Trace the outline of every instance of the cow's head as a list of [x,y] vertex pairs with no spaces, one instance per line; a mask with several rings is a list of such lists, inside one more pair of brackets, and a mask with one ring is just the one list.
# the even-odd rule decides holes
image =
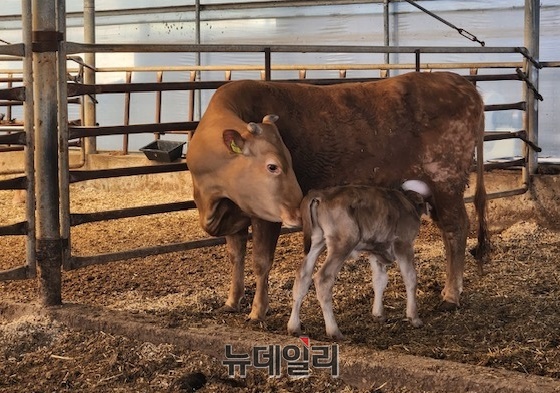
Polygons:
[[236,203],[245,213],[268,221],[277,222],[281,221],[288,226],[296,226],[301,225],[301,219],[299,211],[299,205],[302,198],[302,192],[293,170],[291,155],[283,142],[275,123],[279,116],[274,115],[268,115],[263,118],[262,123],[248,123],[245,130],[225,129],[222,133],[224,154],[228,155],[221,169],[224,195]]

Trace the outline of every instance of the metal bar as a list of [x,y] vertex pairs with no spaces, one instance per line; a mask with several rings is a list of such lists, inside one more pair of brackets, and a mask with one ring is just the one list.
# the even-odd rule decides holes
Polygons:
[[[132,92],[147,92],[173,90],[212,89],[216,89],[221,86],[231,82],[227,81],[191,81],[187,82],[140,83],[130,84],[123,83],[95,85],[79,84],[73,84],[68,86],[68,95],[73,96],[92,94],[110,94]],[[368,78],[349,78],[344,80],[336,79],[306,79],[306,83],[321,85],[339,83],[362,82],[378,80],[378,77],[370,77]],[[483,81],[519,80],[518,74],[498,74],[496,75],[478,75],[474,76],[466,75],[465,78],[470,80]],[[295,82],[300,80],[294,79],[287,79],[283,80],[277,80],[277,82]]]
[[9,44],[7,45],[0,45],[0,54],[5,55],[16,56],[23,57],[25,54],[25,49],[24,44]]
[[424,53],[522,53],[527,50],[523,47],[475,47],[453,46],[363,46],[339,45],[235,45],[209,44],[200,45],[192,44],[95,44],[68,42],[67,47],[68,54],[89,53],[141,52],[152,53],[175,52],[199,52],[203,53],[214,52],[240,52],[251,53],[264,52],[268,47],[272,52],[295,53],[305,52],[324,53],[414,53],[418,48]]
[[[130,124],[130,116],[131,100],[131,96],[130,92],[125,92],[124,112],[124,125],[127,126]],[[123,136],[123,152],[125,155],[128,154],[129,148],[129,133],[125,133]],[[131,82],[132,78],[132,72],[127,70],[126,75],[126,80],[125,82],[128,86]]]
[[524,166],[526,162],[525,158],[520,158],[522,159],[510,160],[512,161],[497,162],[493,162],[485,163],[484,166],[485,171],[490,171],[496,169],[503,169],[518,166],[522,167]]
[[517,138],[522,139],[526,137],[526,131],[524,130],[520,130],[518,131],[511,132],[503,131],[495,131],[485,132],[484,139],[484,141],[491,141]]
[[153,214],[157,214],[173,212],[196,209],[196,204],[192,201],[170,203],[155,205],[143,206],[128,208],[118,210],[89,213],[75,213],[71,215],[71,225],[74,226],[80,225],[86,223],[110,220],[134,217]]
[[14,87],[10,88],[0,89],[0,99],[12,100],[19,101],[24,101],[25,99],[25,88],[23,87]]
[[485,111],[492,111],[509,110],[513,110],[511,109],[525,111],[526,109],[526,103],[523,101],[519,102],[506,104],[501,104],[485,105]]
[[[39,276],[39,286],[40,302],[45,306],[61,305],[61,248],[59,210],[58,144],[57,125],[57,114],[58,110],[57,99],[57,73],[56,50],[50,50],[33,53],[35,124],[35,138],[36,144],[35,155],[37,184],[36,184],[37,206],[37,260]],[[55,0],[33,0],[33,8],[32,12],[34,32],[56,32],[56,13]]]
[[[103,264],[128,259],[139,258],[166,253],[178,252],[200,248],[225,244],[225,237],[216,237],[214,238],[208,238],[180,243],[167,244],[112,253],[101,254],[92,256],[74,256],[71,258],[70,269],[76,269],[96,264]],[[301,230],[301,228],[282,228],[281,234],[293,233]]]
[[113,253],[101,254],[90,256],[74,256],[70,259],[69,270],[71,270],[97,264],[103,264],[127,259],[147,257],[148,256],[174,252],[179,252],[198,248],[225,244],[225,238],[221,237],[216,238],[208,238],[189,242],[169,244],[118,252]]
[[478,42],[483,48],[485,45],[484,41],[480,41],[477,37],[465,30],[456,26],[448,21],[444,19],[432,12],[421,6],[412,0],[403,0],[419,9],[423,12],[443,23],[448,26],[456,30],[459,34],[472,41]]
[[[69,159],[69,145],[68,114],[67,79],[67,60],[64,37],[59,43],[57,56],[58,76],[58,126],[59,150],[59,177],[60,207],[60,233],[62,248],[62,266],[66,266],[71,255],[70,218]],[[66,32],[66,0],[57,0],[57,28],[65,38]]]
[[[264,70],[264,66],[259,64],[251,65],[243,65],[231,64],[229,65],[195,65],[173,66],[149,66],[127,67],[100,67],[95,70],[99,73],[104,72],[124,72],[128,71],[141,72],[172,71],[176,72],[187,71],[257,71]],[[341,69],[354,70],[359,70],[400,69],[414,69],[416,64],[408,63],[396,63],[392,64],[376,63],[357,63],[353,64],[339,63],[334,63],[330,64],[271,64],[271,70],[298,70],[302,69],[311,70],[337,70]],[[421,68],[430,69],[436,69],[440,68],[451,69],[455,68],[459,69],[472,68],[518,68],[524,66],[520,60],[519,62],[482,62],[478,63],[468,62],[438,63],[421,63]],[[560,67],[560,63],[555,67]]]
[[20,222],[5,226],[0,226],[0,236],[15,235],[23,235],[27,234],[28,228],[27,222],[25,220],[24,222]]
[[0,281],[17,280],[21,280],[29,278],[33,277],[32,276],[29,271],[29,270],[28,266],[21,266],[2,271],[0,271]]
[[[156,93],[156,114],[155,123],[160,124],[161,122],[162,100],[162,92],[163,91],[159,90]],[[160,84],[163,82],[163,73],[164,72],[160,71],[157,74],[157,83]],[[155,140],[160,139],[161,134],[159,132],[155,132],[154,135]]]
[[69,127],[70,133],[69,139],[73,139],[94,136],[102,136],[124,134],[152,133],[156,130],[159,132],[164,133],[172,131],[191,131],[197,128],[198,121],[193,121],[191,122],[180,122],[153,124],[140,124],[124,126],[89,127]]
[[265,48],[264,52],[265,56],[264,60],[265,62],[265,78],[263,78],[267,81],[271,81],[271,52],[270,48]]
[[24,132],[18,132],[4,135],[0,135],[0,144],[21,145],[26,145],[26,133]]
[[[6,152],[19,151],[24,150],[24,147],[22,146],[14,146],[10,147],[0,147],[0,152]],[[1,173],[5,173],[7,172],[3,172]],[[8,172],[9,174],[9,171]]]
[[[535,90],[538,90],[539,84],[539,67],[530,59],[535,59],[538,63],[539,55],[540,14],[540,0],[525,0],[525,6],[524,39],[527,50],[531,56],[530,58],[526,57],[524,70]],[[528,139],[538,145],[538,100],[534,90],[527,84],[524,90],[524,97],[527,104],[527,109],[524,116],[525,128],[528,134]],[[527,153],[527,172],[524,176],[526,182],[530,182],[530,175],[535,174],[538,167],[538,153],[530,149]]]
[[[487,198],[488,200],[501,198],[514,196],[523,194],[527,192],[529,187],[525,186],[524,187],[510,190],[496,192],[490,193],[487,194]],[[474,200],[474,196],[470,196],[464,198],[465,203],[472,203]]]
[[[84,41],[89,45],[95,45],[95,0],[84,0]],[[95,99],[94,93],[86,93],[88,97],[84,97],[84,125],[89,126],[93,126],[96,124]],[[95,85],[96,82],[95,69],[96,64],[95,59],[95,52],[87,52],[85,55],[84,60],[87,65],[84,70],[84,84]],[[85,141],[85,155],[97,153],[97,145],[95,137],[88,137]],[[73,96],[68,88],[68,95]],[[69,51],[69,43],[67,43],[67,51]]]
[[143,83],[125,84],[127,83],[93,85],[87,84],[72,84],[68,85],[68,96],[88,95],[106,93],[146,92],[170,90],[210,89],[215,89],[229,82],[226,81],[214,81],[208,82],[196,81],[190,82],[173,82],[151,83]]
[[18,177],[10,179],[0,180],[0,190],[26,189],[28,181],[27,177],[23,176],[24,177]]
[[174,164],[167,164],[146,166],[136,167],[118,168],[98,170],[70,170],[70,183],[80,182],[81,181],[117,177],[151,174],[173,172],[183,171],[187,169],[186,163],[178,163]]
[[[383,0],[383,10],[384,30],[383,28],[384,34],[384,46],[390,46],[390,19],[389,4],[389,0]],[[384,61],[387,66],[390,62],[390,53],[384,53]],[[389,76],[388,71],[385,77]]]
[[[6,108],[6,117],[9,122],[12,118],[12,105],[7,105]],[[10,80],[8,80],[7,84],[7,88],[9,89],[13,87],[13,82],[12,78],[13,74],[8,74]]]

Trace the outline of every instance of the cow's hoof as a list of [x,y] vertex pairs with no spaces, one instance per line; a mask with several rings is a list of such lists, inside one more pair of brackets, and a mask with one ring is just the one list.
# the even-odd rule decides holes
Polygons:
[[443,312],[448,312],[455,311],[460,307],[455,303],[449,302],[444,300],[437,306],[437,310]]
[[245,323],[251,327],[259,328],[263,330],[267,330],[267,324],[265,320],[259,319],[253,319],[249,317],[247,319],[246,317]]
[[223,313],[236,313],[240,311],[238,309],[228,305],[224,305],[218,309],[218,312]]

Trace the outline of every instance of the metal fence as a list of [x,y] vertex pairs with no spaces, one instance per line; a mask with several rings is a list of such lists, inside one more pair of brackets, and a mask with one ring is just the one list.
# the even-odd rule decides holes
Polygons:
[[[197,92],[215,89],[229,81],[232,72],[249,70],[258,71],[263,80],[272,80],[273,70],[290,70],[298,72],[298,78],[290,81],[318,84],[329,84],[373,80],[385,77],[388,69],[427,71],[434,69],[451,69],[468,73],[465,77],[474,82],[484,81],[517,80],[524,93],[525,101],[486,106],[486,111],[519,110],[524,112],[526,129],[508,133],[487,132],[485,140],[518,138],[526,142],[525,157],[511,162],[486,164],[487,169],[513,166],[522,167],[522,187],[491,194],[490,198],[518,195],[527,191],[536,156],[536,138],[534,102],[539,93],[533,87],[531,75],[541,65],[522,47],[412,47],[346,46],[173,45],[103,45],[66,42],[52,32],[64,27],[63,12],[55,13],[45,5],[43,11],[59,23],[52,27],[46,17],[31,23],[28,17],[23,17],[24,44],[0,46],[0,54],[22,58],[24,67],[21,75],[8,75],[5,80],[6,88],[0,90],[0,104],[7,108],[23,103],[25,116],[22,124],[0,128],[0,145],[7,149],[25,147],[25,174],[0,181],[0,189],[14,189],[27,190],[27,217],[25,221],[7,226],[0,226],[0,235],[27,235],[27,260],[24,265],[0,272],[0,280],[12,280],[36,277],[38,270],[41,287],[40,298],[44,305],[61,304],[60,267],[69,270],[95,264],[185,250],[224,243],[224,238],[211,238],[91,256],[73,256],[69,228],[85,223],[197,208],[193,201],[139,207],[77,215],[70,211],[69,185],[79,181],[188,170],[184,162],[137,167],[96,170],[69,167],[69,152],[73,147],[82,149],[84,162],[93,151],[86,146],[89,141],[95,147],[95,137],[107,135],[123,135],[122,153],[128,153],[128,136],[141,133],[154,133],[157,139],[161,133],[193,133],[198,123],[193,116]],[[67,56],[100,52],[213,52],[262,53],[263,63],[258,66],[237,65],[214,67],[194,66],[190,67],[126,68],[78,68],[76,72],[83,74],[122,71],[128,75],[124,84],[94,84],[68,79]],[[188,120],[183,122],[163,123],[160,115],[153,124],[129,125],[127,120],[131,107],[130,95],[139,92],[157,92],[157,113],[161,114],[161,91],[184,90],[189,94]],[[283,52],[400,53],[415,53],[415,64],[273,65],[270,54]],[[95,103],[95,96],[103,94],[125,94],[124,125],[105,127],[95,125],[95,119],[87,116],[87,106]],[[518,62],[473,63],[422,63],[422,55],[430,53],[519,54]],[[83,126],[69,125],[67,111],[68,102],[81,104],[84,108]],[[307,71],[317,69],[336,69],[341,77],[334,79],[307,79]],[[157,72],[158,78],[156,83],[132,83],[131,75],[136,72]],[[207,70],[224,71],[224,80],[197,81],[198,73]],[[189,82],[163,82],[163,74],[171,72],[189,72]],[[373,76],[365,78],[346,78],[349,69],[370,70]],[[478,75],[478,69],[501,68],[505,73],[494,75]],[[13,87],[13,83],[23,81],[23,86]]]

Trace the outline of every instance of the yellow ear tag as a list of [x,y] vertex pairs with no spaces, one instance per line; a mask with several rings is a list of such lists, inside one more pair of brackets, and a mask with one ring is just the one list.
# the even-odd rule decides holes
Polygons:
[[230,144],[230,146],[233,152],[240,154],[242,153],[242,149],[236,144],[234,140],[232,140]]

